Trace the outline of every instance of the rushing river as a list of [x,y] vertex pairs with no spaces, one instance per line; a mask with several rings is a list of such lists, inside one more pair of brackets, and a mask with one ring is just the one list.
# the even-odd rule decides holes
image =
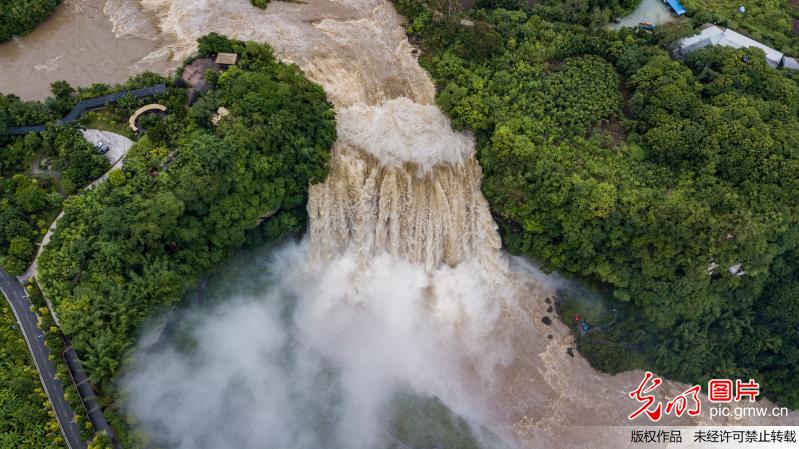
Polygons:
[[[162,41],[158,32],[144,16],[132,17],[138,11],[135,5],[103,0],[65,0],[57,9],[53,16],[36,28],[31,34],[0,44],[0,93],[13,93],[24,99],[42,99],[49,95],[50,83],[59,80],[66,80],[74,86],[83,86],[98,82],[111,83],[126,81],[129,76],[147,69],[161,72],[173,64],[165,52],[158,52],[162,47]],[[123,23],[133,23],[133,27],[123,27]]]
[[[642,380],[640,371],[611,376],[596,372],[573,350],[574,338],[556,318],[548,302],[560,282],[503,253],[498,232],[480,188],[482,174],[470,135],[453,131],[447,118],[434,106],[434,85],[416,60],[397,14],[387,0],[313,0],[295,3],[271,2],[266,12],[252,7],[247,0],[168,1],[164,0],[115,0],[107,19],[92,0],[93,20],[76,13],[72,21],[88,20],[107,33],[109,23],[121,37],[97,44],[96,53],[65,58],[60,78],[99,81],[83,68],[88,61],[116,66],[104,81],[117,81],[138,64],[176,64],[193,51],[196,38],[211,31],[269,43],[281,60],[298,64],[310,78],[324,87],[337,112],[337,136],[329,179],[311,188],[309,201],[310,231],[301,243],[282,248],[246,276],[274,279],[249,292],[228,291],[229,303],[202,316],[186,315],[193,323],[188,353],[177,343],[145,346],[132,373],[125,380],[132,415],[164,446],[184,448],[223,447],[233,441],[236,448],[289,448],[340,447],[350,449],[405,447],[394,439],[405,427],[389,418],[403,397],[419,398],[457,413],[475,429],[483,428],[512,445],[536,447],[580,447],[615,446],[629,438],[622,427],[633,404],[626,395]],[[42,44],[41,49],[26,56],[31,61],[59,56],[37,32],[1,49]],[[1,88],[23,94],[29,81],[20,76]],[[671,396],[687,387],[668,381],[661,389]],[[131,45],[133,49],[118,62],[114,45]],[[80,28],[80,39],[103,40]],[[64,32],[55,18],[44,26]]]

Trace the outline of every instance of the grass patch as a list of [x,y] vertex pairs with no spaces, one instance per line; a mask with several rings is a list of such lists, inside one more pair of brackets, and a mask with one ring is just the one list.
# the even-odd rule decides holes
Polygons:
[[134,141],[136,137],[126,121],[121,121],[113,114],[105,108],[86,113],[79,122],[82,127],[89,129],[97,129],[116,133],[126,137]]

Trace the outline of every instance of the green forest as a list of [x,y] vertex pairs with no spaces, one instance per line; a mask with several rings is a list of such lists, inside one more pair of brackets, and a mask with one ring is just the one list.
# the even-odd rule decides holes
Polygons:
[[[423,48],[420,63],[429,70],[438,87],[437,102],[458,128],[472,129],[478,141],[478,157],[484,169],[483,189],[509,251],[535,259],[546,269],[570,273],[600,288],[614,313],[597,319],[597,330],[580,339],[578,349],[598,368],[611,372],[643,367],[684,382],[703,382],[712,377],[758,379],[766,396],[784,405],[799,409],[799,327],[799,197],[799,88],[795,76],[768,67],[760,50],[712,47],[693,53],[685,63],[673,60],[667,51],[676,38],[693,33],[691,21],[681,21],[652,33],[631,31],[609,32],[578,20],[560,21],[569,11],[565,1],[559,13],[554,1],[528,6],[528,2],[484,1],[443,14],[437,3],[399,0],[394,3],[408,19],[407,31],[413,43]],[[582,1],[587,10],[606,14],[604,6]]]
[[[33,133],[14,139],[0,137],[0,143],[7,142],[0,154],[0,264],[8,272],[18,274],[24,271],[31,262],[35,253],[35,246],[42,237],[57,214],[64,196],[93,181],[108,169],[108,162],[76,129],[51,126],[39,135]],[[2,115],[3,101],[0,97],[0,115]],[[41,165],[43,161],[48,161],[46,167]]]
[[49,17],[62,0],[0,0],[0,42],[6,41],[17,35],[24,35],[29,33],[40,23]]
[[[564,22],[578,23],[587,26],[598,27],[611,21],[615,18],[627,15],[637,7],[641,0],[541,0],[534,2],[525,2],[530,5],[534,4],[536,8],[536,14],[546,19]],[[481,6],[487,6],[497,8],[515,8],[523,3],[513,0],[500,0],[498,1],[488,1],[477,2]]]

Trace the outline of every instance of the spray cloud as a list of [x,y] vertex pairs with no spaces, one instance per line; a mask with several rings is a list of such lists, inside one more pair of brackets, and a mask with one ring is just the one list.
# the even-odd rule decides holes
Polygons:
[[[387,254],[377,255],[365,271],[351,252],[322,265],[308,266],[307,244],[292,244],[276,252],[265,275],[278,282],[255,297],[237,297],[221,303],[213,312],[197,311],[192,319],[193,348],[187,352],[171,344],[139,354],[140,365],[123,381],[129,394],[130,409],[157,444],[182,449],[221,448],[333,448],[368,449],[387,446],[395,437],[389,422],[389,407],[397,394],[409,391],[425,397],[434,396],[469,420],[483,420],[463,372],[466,360],[482,382],[490,382],[493,367],[509,357],[509,352],[484,344],[499,315],[499,307],[487,299],[490,284],[479,268],[467,263],[454,268],[445,267],[430,273],[419,266]],[[486,354],[476,366],[474,350]]]

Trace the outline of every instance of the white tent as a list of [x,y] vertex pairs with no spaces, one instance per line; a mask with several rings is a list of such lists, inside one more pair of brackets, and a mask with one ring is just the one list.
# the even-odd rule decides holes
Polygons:
[[796,59],[791,57],[785,56],[783,59],[783,67],[784,69],[795,70],[799,70],[799,63]]
[[706,26],[699,34],[680,40],[679,52],[683,57],[692,52],[710,45],[717,45],[738,48],[745,48],[754,47],[765,51],[767,63],[775,68],[779,66],[783,58],[783,54],[776,50],[734,31],[730,29],[726,29],[716,26]]

